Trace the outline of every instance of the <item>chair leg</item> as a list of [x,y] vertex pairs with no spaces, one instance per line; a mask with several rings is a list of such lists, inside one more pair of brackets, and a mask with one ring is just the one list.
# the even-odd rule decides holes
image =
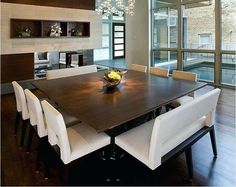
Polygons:
[[36,166],[36,173],[39,173],[40,167],[40,162],[42,147],[42,143],[39,138],[37,150]]
[[66,164],[68,165],[64,165],[63,172],[63,185],[68,185],[68,184],[69,180],[68,182],[69,178],[70,166],[70,164]]
[[29,153],[31,149],[32,142],[33,136],[33,129],[30,125],[29,132],[28,142],[27,149],[27,153]]
[[217,157],[217,149],[215,135],[214,125],[213,127],[210,131],[210,135],[211,141],[213,152],[215,157]]
[[22,148],[24,144],[25,135],[26,131],[27,123],[28,125],[28,120],[23,120],[22,125],[22,130],[21,134],[20,147]]
[[192,155],[192,151],[191,147],[189,148],[185,151],[186,160],[188,169],[189,176],[188,177],[189,182],[191,182],[193,177],[193,170]]
[[14,132],[14,136],[16,136],[18,127],[19,125],[20,114],[17,110],[16,115],[15,123]]

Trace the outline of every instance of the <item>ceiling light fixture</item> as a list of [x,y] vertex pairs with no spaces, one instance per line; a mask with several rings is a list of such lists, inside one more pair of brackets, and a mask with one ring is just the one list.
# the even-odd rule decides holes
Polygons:
[[96,10],[100,15],[104,15],[109,16],[113,14],[117,15],[121,17],[125,14],[132,16],[134,15],[135,1],[136,0],[97,0],[96,5]]

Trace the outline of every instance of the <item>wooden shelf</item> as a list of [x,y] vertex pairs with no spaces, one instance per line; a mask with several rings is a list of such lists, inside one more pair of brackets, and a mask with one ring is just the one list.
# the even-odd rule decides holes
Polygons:
[[[88,22],[65,21],[51,20],[39,20],[19,19],[11,19],[11,32],[10,34],[11,38],[56,38],[83,37],[90,37],[90,23]],[[57,27],[61,29],[61,31],[60,35],[54,36],[52,36],[51,31],[52,26],[53,28]]]

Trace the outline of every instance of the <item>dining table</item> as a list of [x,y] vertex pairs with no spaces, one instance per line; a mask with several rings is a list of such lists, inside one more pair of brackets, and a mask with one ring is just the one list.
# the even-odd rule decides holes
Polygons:
[[88,125],[94,128],[98,132],[108,131],[109,130],[124,124],[167,104],[176,99],[191,93],[207,85],[205,82],[196,82],[174,79],[171,77],[165,78],[146,73],[130,70],[128,70],[123,76],[119,85],[111,89],[106,87],[104,83],[104,75],[106,71],[103,71],[75,76],[61,78],[48,80],[39,80],[31,82],[34,86],[45,94],[61,108],[67,112],[72,114]]

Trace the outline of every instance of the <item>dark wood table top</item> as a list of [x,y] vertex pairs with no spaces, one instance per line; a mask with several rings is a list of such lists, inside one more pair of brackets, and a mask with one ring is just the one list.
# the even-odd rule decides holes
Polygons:
[[71,113],[78,117],[82,121],[91,126],[99,132],[111,129],[124,123],[136,118],[170,102],[176,99],[200,88],[204,87],[207,83],[177,80],[170,78],[164,78],[140,72],[129,70],[123,77],[121,83],[113,90],[107,90],[103,85],[103,79],[104,71],[76,76],[57,79],[33,81],[33,85],[45,93],[49,97],[55,101],[58,105],[66,111]]

